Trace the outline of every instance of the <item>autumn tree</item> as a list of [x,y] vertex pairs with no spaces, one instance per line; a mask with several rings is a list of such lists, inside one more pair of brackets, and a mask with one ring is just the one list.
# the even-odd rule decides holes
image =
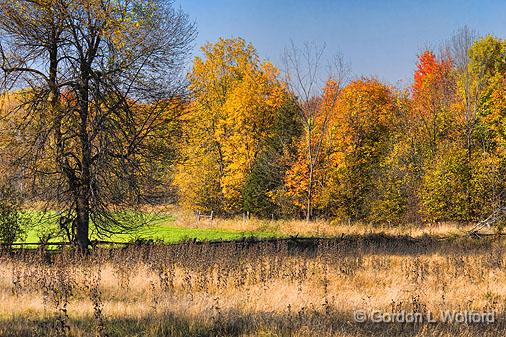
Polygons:
[[473,133],[477,124],[479,99],[484,86],[484,72],[482,68],[478,71],[471,69],[476,68],[471,65],[470,49],[477,38],[477,34],[465,26],[455,34],[447,43],[446,50],[454,65],[456,76],[458,95],[460,96],[462,104],[461,110],[464,118],[464,131],[468,161],[469,161],[472,155],[473,145]]
[[23,133],[23,151],[12,163],[21,166],[24,176],[38,183],[34,193],[37,198],[51,202],[51,208],[62,211],[61,223],[76,230],[72,238],[83,252],[89,245],[90,220],[100,235],[126,230],[132,225],[122,217],[127,211],[143,202],[143,191],[150,173],[149,168],[160,158],[153,154],[153,137],[162,134],[158,130],[167,126],[167,122],[174,119],[174,99],[184,94],[184,82],[180,75],[183,63],[195,34],[194,26],[183,12],[172,7],[172,3],[160,1],[69,1],[65,0],[33,1],[0,1],[1,59],[2,81],[5,90],[19,89],[18,104],[4,114],[20,120],[16,129]]
[[475,41],[469,50],[470,62],[469,66],[473,79],[473,84],[476,94],[476,120],[474,129],[471,135],[472,149],[476,149],[468,156],[472,169],[470,207],[474,212],[469,212],[472,217],[486,217],[495,210],[503,206],[506,199],[506,155],[506,93],[505,89],[506,79],[506,40],[487,35]]
[[202,49],[204,58],[196,57],[189,77],[192,99],[189,111],[183,119],[185,143],[181,151],[183,158],[176,180],[180,190],[181,203],[190,209],[206,211],[212,210],[227,214],[232,214],[247,210],[255,210],[251,203],[255,194],[259,193],[263,198],[267,198],[265,189],[274,188],[272,180],[260,188],[262,192],[254,191],[250,176],[253,171],[255,184],[264,184],[257,180],[264,175],[272,176],[269,171],[282,169],[282,165],[276,164],[282,153],[290,147],[298,131],[291,116],[294,110],[293,100],[284,84],[278,78],[280,73],[270,62],[261,62],[253,46],[239,39],[220,39],[217,43],[205,45]]
[[[453,61],[447,53],[443,53],[439,58],[431,51],[427,50],[420,55],[416,70],[414,74],[414,82],[412,88],[411,114],[413,124],[410,132],[416,133],[415,147],[419,154],[420,159],[417,163],[420,173],[418,182],[419,186],[418,198],[421,211],[424,220],[430,219],[434,221],[438,217],[439,209],[447,207],[439,201],[449,201],[447,195],[452,189],[447,181],[456,177],[449,172],[447,176],[438,178],[440,174],[447,173],[443,168],[451,164],[454,173],[461,169],[459,158],[458,147],[454,146],[453,142],[456,137],[456,119],[455,104],[457,103],[456,84]],[[462,195],[456,194],[453,200],[459,199]],[[441,187],[449,187],[444,192]],[[455,183],[461,186],[461,181]],[[449,156],[440,155],[444,153]],[[461,204],[460,199],[457,204]]]
[[470,47],[468,52],[470,61],[468,66],[473,82],[472,86],[474,90],[474,94],[473,115],[475,119],[475,128],[481,129],[476,131],[478,135],[472,133],[470,142],[474,141],[475,146],[479,147],[483,150],[493,150],[496,146],[501,144],[501,138],[504,139],[504,133],[499,125],[503,123],[504,119],[503,88],[504,80],[506,72],[506,41],[488,35],[475,41]]
[[[492,212],[499,198],[497,192],[501,190],[500,175],[500,160],[495,152],[496,147],[488,136],[487,116],[489,112],[490,95],[494,90],[493,79],[501,78],[502,53],[503,47],[500,41],[489,36],[481,39],[465,28],[458,32],[445,47],[447,54],[451,60],[452,65],[449,79],[453,79],[455,89],[451,96],[447,96],[444,111],[449,111],[445,132],[440,134],[437,150],[426,154],[422,169],[424,173],[420,186],[421,208],[426,221],[444,221],[449,220],[466,222],[479,219]],[[433,99],[429,96],[413,96],[414,109],[431,103]]]
[[414,81],[412,89],[413,93],[413,113],[419,124],[419,129],[423,134],[429,153],[433,155],[436,153],[439,140],[447,133],[451,119],[451,112],[450,108],[454,96],[455,86],[455,82],[451,75],[452,65],[452,60],[447,58],[441,59],[437,59],[434,53],[427,50],[420,55],[416,70],[414,74]]
[[371,203],[375,201],[377,182],[381,172],[381,166],[388,152],[396,116],[395,98],[390,88],[374,79],[361,79],[352,82],[344,88],[338,98],[330,131],[333,142],[333,150],[329,158],[333,168],[332,176],[327,186],[329,190],[325,201],[335,215],[352,221],[365,219],[370,215]]

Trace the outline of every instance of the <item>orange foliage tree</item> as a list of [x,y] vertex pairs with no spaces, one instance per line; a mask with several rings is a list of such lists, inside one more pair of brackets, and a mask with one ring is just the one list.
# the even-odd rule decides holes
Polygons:
[[424,140],[432,154],[436,154],[439,138],[446,133],[451,122],[450,111],[451,105],[454,101],[455,87],[455,83],[452,77],[452,63],[450,59],[444,59],[438,60],[432,51],[425,51],[419,57],[419,62],[417,65],[417,69],[414,74],[414,81],[412,89],[413,95],[413,110],[414,116],[418,123],[421,131],[424,135]]

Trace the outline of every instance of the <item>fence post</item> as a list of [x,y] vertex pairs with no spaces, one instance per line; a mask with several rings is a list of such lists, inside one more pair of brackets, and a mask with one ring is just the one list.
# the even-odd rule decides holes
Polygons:
[[214,211],[212,210],[210,215],[210,219],[213,220],[214,218]]

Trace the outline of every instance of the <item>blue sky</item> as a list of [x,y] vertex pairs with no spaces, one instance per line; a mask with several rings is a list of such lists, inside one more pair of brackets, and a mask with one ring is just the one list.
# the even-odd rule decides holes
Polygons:
[[415,66],[417,54],[426,47],[435,47],[448,38],[459,28],[466,25],[481,34],[491,33],[502,38],[506,38],[506,1],[492,0],[471,1],[465,0],[439,0],[413,1],[403,0],[379,1],[295,0],[217,0],[213,1],[193,0],[176,0],[175,4],[182,7],[197,23],[199,35],[196,41],[195,55],[198,55],[200,46],[207,42],[214,42],[220,37],[233,37],[240,36],[253,43],[261,57],[270,60],[280,66],[281,55],[291,39],[298,45],[306,41],[326,42],[328,55],[339,51],[351,65],[354,76],[374,76],[384,81],[394,84],[405,84],[410,83]]

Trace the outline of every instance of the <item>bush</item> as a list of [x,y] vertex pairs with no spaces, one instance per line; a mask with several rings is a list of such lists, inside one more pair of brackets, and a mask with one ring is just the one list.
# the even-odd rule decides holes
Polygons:
[[12,245],[16,240],[23,238],[25,231],[21,225],[20,212],[19,214],[20,204],[19,199],[16,198],[14,191],[10,188],[3,188],[0,192],[0,243],[10,249]]

